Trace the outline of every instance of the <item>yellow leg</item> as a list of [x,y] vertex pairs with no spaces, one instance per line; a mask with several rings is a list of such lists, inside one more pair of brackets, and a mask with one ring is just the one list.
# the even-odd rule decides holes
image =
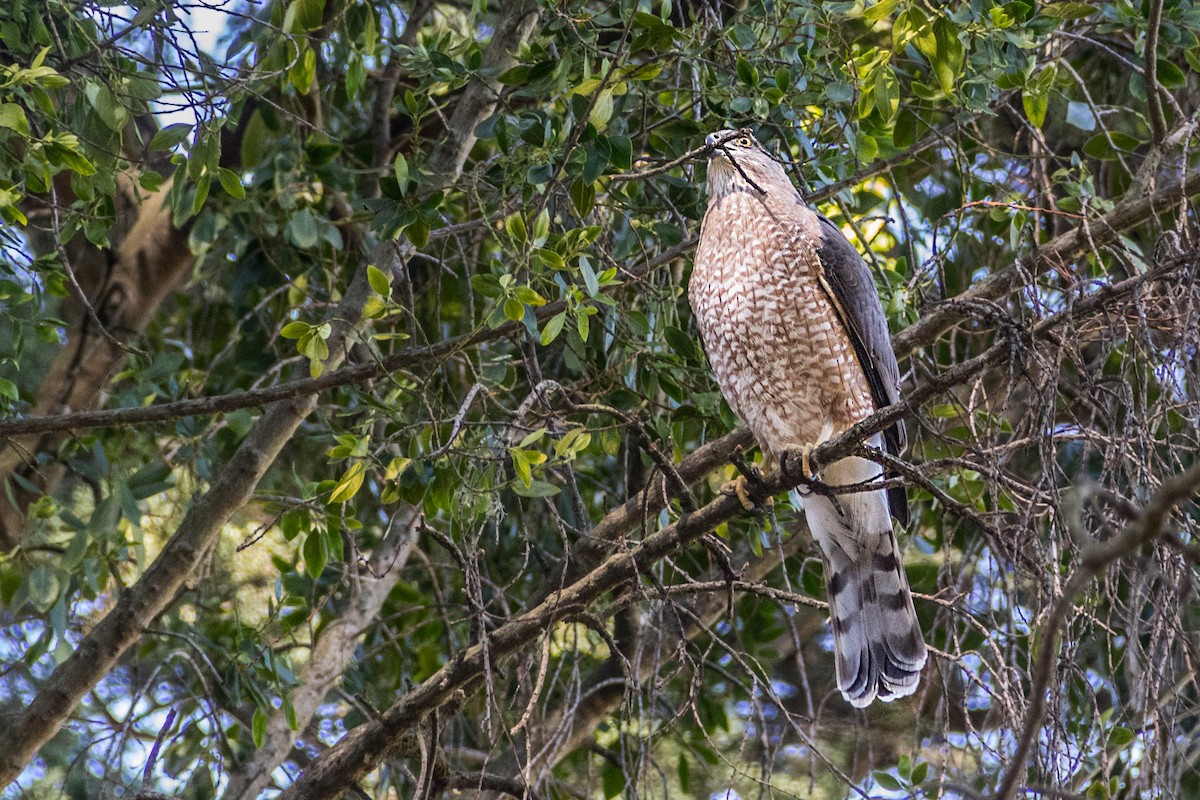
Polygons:
[[754,509],[755,505],[748,495],[747,486],[747,481],[745,475],[739,475],[736,479],[726,482],[721,488],[722,494],[731,494],[736,496],[745,510],[750,511]]
[[[805,481],[812,481],[816,476],[811,467],[810,456],[816,445],[810,444],[804,444],[789,449],[784,452],[781,461],[781,469],[787,477],[793,478],[798,477]],[[792,461],[799,457],[799,476],[795,471],[796,467]]]
[[[728,494],[735,495],[745,510],[752,511],[757,507],[755,503],[751,498],[749,494],[747,476],[739,474],[736,479],[726,482],[721,488],[722,494]],[[773,497],[768,496],[765,500],[765,507],[773,507]]]

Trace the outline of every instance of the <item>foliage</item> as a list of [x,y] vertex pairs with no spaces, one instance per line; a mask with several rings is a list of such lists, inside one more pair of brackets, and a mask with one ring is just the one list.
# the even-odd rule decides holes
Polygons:
[[[485,671],[379,749],[358,789],[373,797],[528,788],[540,796],[737,795],[973,797],[996,791],[1005,776],[1091,798],[1185,796],[1200,789],[1195,763],[1195,504],[1182,503],[1164,527],[1103,565],[1077,595],[1063,595],[1093,546],[1141,519],[1163,483],[1196,461],[1200,414],[1192,130],[1200,81],[1200,10],[1191,3],[961,2],[544,3],[505,59],[488,46],[528,5],[281,0],[187,18],[177,6],[17,1],[0,8],[0,407],[9,417],[80,409],[46,406],[71,378],[45,366],[110,320],[105,269],[137,242],[185,238],[190,277],[177,289],[165,278],[133,298],[148,324],[112,327],[122,366],[104,385],[106,409],[135,409],[203,397],[228,399],[218,411],[166,413],[159,421],[81,426],[59,439],[22,439],[0,471],[24,526],[0,565],[4,713],[18,713],[163,552],[189,509],[194,512],[268,413],[255,390],[321,378],[321,398],[184,586],[9,789],[9,796],[87,796],[146,788],[199,799],[225,789],[276,734],[300,738],[269,766],[270,785],[283,790],[321,753],[484,643]],[[703,134],[744,125],[782,156],[796,181],[868,257],[908,368],[907,389],[934,387],[909,417],[908,489],[915,511],[905,558],[927,639],[939,650],[915,700],[853,714],[836,694],[823,612],[821,566],[798,513],[782,496],[769,514],[737,514],[583,609],[567,609],[503,655],[486,650],[508,623],[596,566],[595,539],[630,497],[671,495],[622,529],[601,555],[632,546],[692,509],[679,481],[704,505],[734,468],[690,470],[686,457],[738,427],[709,374],[684,295],[703,207]],[[297,698],[342,623],[352,628],[336,680],[307,714]],[[458,122],[480,86],[491,107],[479,125]],[[390,581],[375,614],[362,611],[372,581]],[[987,365],[939,388],[937,379],[978,357]],[[1036,658],[1062,634],[1052,671],[1039,675]],[[1032,724],[1030,765],[1012,757]],[[1050,622],[1057,601],[1074,609],[1060,629]],[[390,541],[392,559],[367,562]]]

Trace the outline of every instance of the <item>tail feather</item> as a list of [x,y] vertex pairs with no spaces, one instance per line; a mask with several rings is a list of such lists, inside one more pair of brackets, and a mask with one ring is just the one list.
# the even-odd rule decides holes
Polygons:
[[[892,528],[886,491],[839,494],[835,499],[814,495],[802,500],[810,527],[822,550],[834,638],[837,685],[846,700],[856,707],[865,707],[877,698],[886,702],[913,694],[928,656]],[[828,467],[823,478],[831,485],[855,483],[878,476],[879,466],[863,459],[849,458]]]

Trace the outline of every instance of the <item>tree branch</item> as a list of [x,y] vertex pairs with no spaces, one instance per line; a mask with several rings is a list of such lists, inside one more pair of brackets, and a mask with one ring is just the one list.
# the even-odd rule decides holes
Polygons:
[[1154,145],[1162,144],[1166,136],[1166,121],[1159,93],[1159,83],[1157,77],[1157,55],[1163,5],[1162,0],[1150,0],[1144,58],[1145,62],[1145,78],[1148,113]]
[[[584,610],[601,597],[644,574],[655,561],[696,540],[743,511],[739,499],[723,495],[708,505],[645,537],[633,548],[607,556],[599,565],[572,581],[569,569],[560,574],[560,587],[548,590],[542,599],[531,602],[529,610],[513,617],[493,631],[486,642],[459,652],[452,661],[377,717],[347,733],[339,743],[316,759],[300,779],[281,796],[287,800],[311,800],[333,797],[347,781],[357,781],[372,770],[394,740],[407,732],[432,711],[467,689],[491,665],[533,643],[551,626]],[[848,430],[814,449],[810,457],[815,464],[828,464],[853,454],[864,440],[894,423],[925,401],[961,383],[1011,355],[1009,343],[1005,341],[927,381],[901,403],[881,409]],[[1162,277],[1178,265],[1172,263],[1087,296],[1067,310],[1048,317],[1034,329],[1036,335],[1047,335],[1064,323],[1096,309],[1115,296],[1127,294],[1149,280]],[[593,531],[588,543],[602,551],[612,543],[602,539],[602,533],[617,533],[645,518],[632,516],[631,510],[662,508],[663,498],[641,496],[608,514]],[[799,486],[803,481],[780,475],[767,476],[754,497],[759,500]],[[695,454],[679,466],[681,476],[693,473],[687,462],[710,458],[718,448],[727,454],[738,430],[713,444],[712,451]]]
[[[171,605],[189,575],[213,545],[229,517],[250,499],[258,483],[302,422],[316,406],[316,393],[274,405],[261,417],[203,496],[194,498],[176,532],[144,574],[116,602],[114,606],[47,679],[28,708],[13,719],[4,731],[6,747],[0,755],[0,788],[14,781],[38,749],[60,729],[75,706],[116,664],[120,657],[140,639],[145,628]],[[336,369],[348,347],[350,337],[362,321],[361,311],[370,292],[365,265],[351,283],[330,322],[335,328],[329,339],[330,354],[325,366]]]
[[[39,748],[59,730],[76,705],[116,664],[125,651],[139,640],[144,627],[169,607],[188,576],[213,544],[228,518],[249,499],[260,480],[301,423],[316,407],[318,388],[273,405],[260,418],[204,496],[194,499],[179,527],[149,568],[81,642],[73,654],[56,668],[27,709],[12,720],[5,732],[8,747],[0,755],[0,789],[15,779]],[[458,101],[444,145],[430,161],[430,166],[443,175],[458,176],[475,138],[474,129],[494,108],[498,84],[490,76],[473,82]],[[391,243],[385,243],[356,272],[330,321],[334,330],[328,341],[330,356],[324,363],[327,371],[337,370],[352,342],[352,336],[363,323],[362,311],[370,292],[366,265],[396,257]],[[537,16],[534,0],[520,0],[502,17],[484,54],[483,65],[499,73],[511,60],[511,53],[530,33]]]

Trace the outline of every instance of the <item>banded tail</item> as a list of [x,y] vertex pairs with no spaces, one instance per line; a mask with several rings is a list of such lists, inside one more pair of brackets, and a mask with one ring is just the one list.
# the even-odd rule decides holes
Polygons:
[[[927,652],[893,531],[886,491],[839,494],[832,498],[812,494],[802,500],[809,526],[823,554],[834,641],[837,686],[844,697],[854,707],[864,708],[877,698],[886,702],[913,694],[927,659]],[[829,485],[845,485],[876,479],[882,472],[878,465],[861,458],[848,458],[823,469],[822,480]]]

